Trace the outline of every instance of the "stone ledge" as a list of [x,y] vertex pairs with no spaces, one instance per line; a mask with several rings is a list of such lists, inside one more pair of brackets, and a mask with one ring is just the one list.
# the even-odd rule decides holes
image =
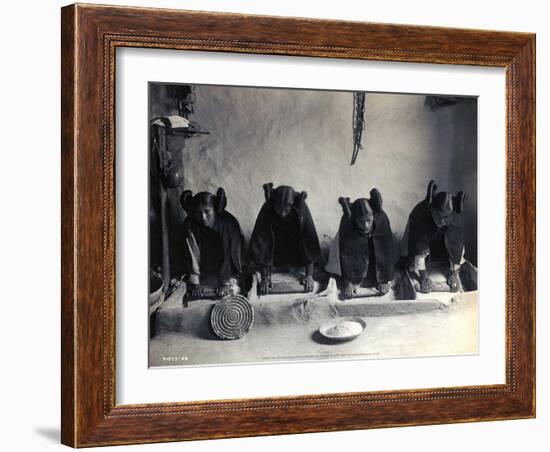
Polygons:
[[[291,299],[286,298],[276,299],[269,296],[251,301],[255,316],[254,323],[267,325],[286,324],[305,324],[311,321],[317,322],[345,316],[370,317],[396,316],[411,314],[419,314],[437,310],[444,310],[456,299],[460,299],[460,294],[438,293],[437,298],[426,295],[416,300],[388,300],[381,297],[372,297],[340,301],[329,295],[295,296]],[[210,336],[210,313],[217,300],[197,300],[187,307],[183,305],[183,289],[179,288],[158,309],[155,318],[155,330],[157,334],[164,332],[186,334],[195,334],[205,338]]]

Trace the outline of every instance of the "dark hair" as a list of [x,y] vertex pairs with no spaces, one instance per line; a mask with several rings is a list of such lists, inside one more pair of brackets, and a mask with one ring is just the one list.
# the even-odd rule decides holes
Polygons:
[[274,197],[274,201],[278,204],[285,205],[290,205],[294,204],[295,200],[295,192],[292,187],[288,186],[281,185],[275,189]]
[[219,187],[215,196],[209,192],[200,192],[193,196],[192,190],[185,190],[180,197],[180,203],[185,212],[188,214],[195,210],[198,205],[205,205],[214,207],[216,211],[220,212],[226,209],[227,201],[226,195],[224,189]]
[[433,198],[432,203],[432,207],[436,210],[443,213],[447,214],[451,214],[453,211],[453,197],[450,193],[446,192],[438,192]]
[[199,192],[194,196],[193,201],[193,206],[191,207],[195,208],[199,206],[200,205],[206,205],[210,206],[215,207],[216,203],[216,196],[209,192]]
[[372,208],[368,200],[364,198],[359,198],[354,201],[351,207],[351,211],[354,218],[360,218],[368,214],[372,216],[374,213]]

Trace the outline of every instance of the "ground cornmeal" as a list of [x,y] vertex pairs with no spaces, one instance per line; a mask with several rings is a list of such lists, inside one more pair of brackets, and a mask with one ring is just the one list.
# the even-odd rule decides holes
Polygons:
[[361,333],[363,329],[359,323],[350,321],[345,321],[332,327],[327,330],[327,335],[334,337],[343,337],[357,335]]

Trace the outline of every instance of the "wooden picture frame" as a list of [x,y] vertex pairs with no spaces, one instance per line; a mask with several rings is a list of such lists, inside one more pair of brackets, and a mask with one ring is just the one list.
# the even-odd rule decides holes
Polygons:
[[[290,18],[75,4],[62,8],[62,395],[62,443],[75,447],[188,440],[492,420],[528,418],[535,416],[535,38],[534,34]],[[119,47],[137,47],[337,58],[502,67],[506,73],[506,383],[497,385],[332,394],[310,396],[133,405],[115,404],[115,123],[115,50]]]

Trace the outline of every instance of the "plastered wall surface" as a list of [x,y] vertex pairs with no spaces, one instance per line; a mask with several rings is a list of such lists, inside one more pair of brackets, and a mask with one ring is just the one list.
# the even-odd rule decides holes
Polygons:
[[[361,150],[354,166],[350,166],[353,145],[352,126],[353,93],[348,92],[209,86],[196,86],[194,112],[189,118],[198,123],[210,135],[198,135],[187,140],[182,153],[185,189],[215,192],[220,185],[226,189],[228,200],[227,209],[239,219],[246,241],[250,236],[256,216],[264,200],[262,185],[267,182],[289,185],[308,193],[307,201],[313,216],[322,245],[325,250],[337,231],[342,212],[338,200],[338,196],[367,197],[371,187],[380,189],[397,242],[401,239],[411,209],[425,197],[427,184],[430,179],[435,179],[441,189],[455,192],[461,189],[466,192],[466,255],[471,261],[477,263],[477,109],[475,100],[431,109],[423,95],[368,93],[366,98],[365,121]],[[151,117],[176,114],[174,101],[167,96],[165,85],[150,84]],[[170,193],[173,223],[177,225],[184,217],[176,200],[181,189]]]

